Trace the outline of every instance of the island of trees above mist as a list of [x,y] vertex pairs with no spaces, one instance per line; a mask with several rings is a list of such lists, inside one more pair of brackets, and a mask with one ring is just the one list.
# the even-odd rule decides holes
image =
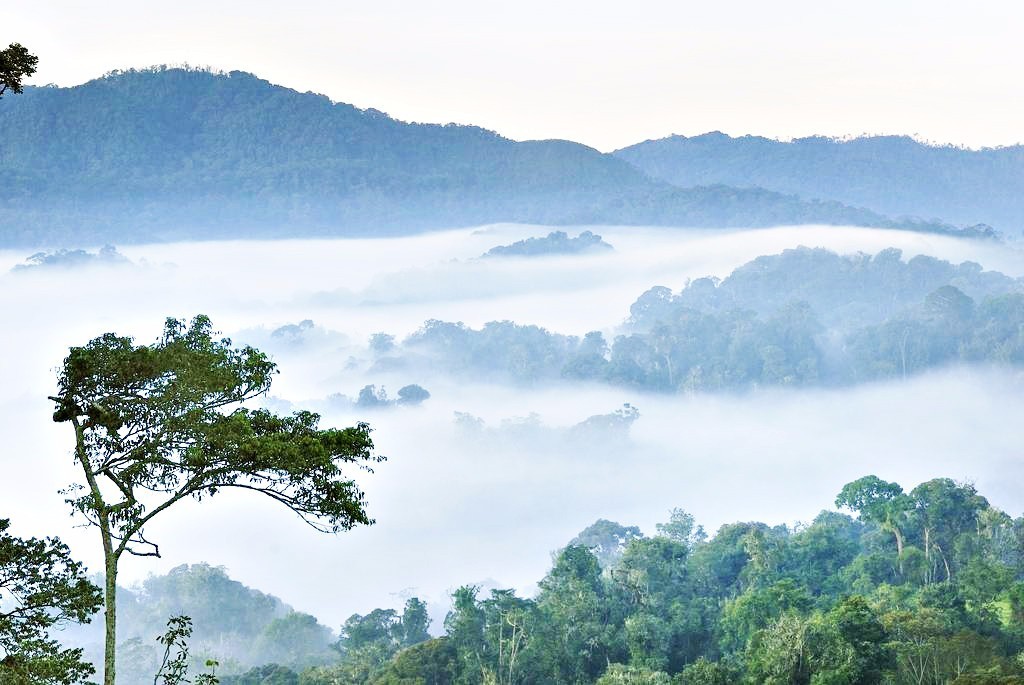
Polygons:
[[[119,674],[127,682],[147,682],[159,665],[161,651],[150,636],[161,634],[167,615],[188,613],[196,625],[190,653],[197,671],[208,657],[220,661],[222,685],[285,685],[510,683],[627,685],[836,684],[1020,685],[1024,680],[1024,523],[991,506],[972,486],[939,477],[908,490],[870,475],[847,484],[834,499],[841,511],[822,511],[809,522],[791,527],[752,522],[726,524],[711,536],[683,510],[674,509],[651,537],[636,527],[599,519],[557,551],[535,597],[525,598],[508,589],[467,584],[454,590],[451,608],[437,626],[423,600],[409,597],[402,610],[380,609],[350,616],[336,632],[277,600],[230,579],[224,570],[201,564],[181,567],[120,591],[122,617]],[[95,651],[101,631],[78,628],[67,636]]]
[[814,223],[888,227],[982,236],[1018,231],[1024,217],[1024,155],[1020,147],[978,151],[929,147],[904,138],[873,138],[844,143],[813,139],[788,144],[716,136],[648,142],[607,155],[568,140],[515,142],[474,126],[402,123],[374,109],[362,110],[316,95],[274,86],[247,73],[159,68],[116,72],[73,88],[25,87],[23,95],[0,99],[0,224],[0,246],[78,247],[97,244],[239,237],[298,237],[393,234],[496,222],[744,227]]
[[[468,379],[529,384],[559,381],[597,381],[630,388],[660,392],[739,390],[757,387],[842,385],[885,378],[900,378],[954,364],[986,364],[1016,366],[1024,365],[1024,282],[969,262],[957,265],[922,254],[906,260],[897,248],[874,254],[839,255],[824,249],[799,248],[756,258],[724,279],[700,278],[677,291],[657,285],[638,297],[611,341],[597,330],[578,337],[510,321],[495,321],[476,329],[461,323],[431,320],[399,343],[382,333],[361,363],[371,373],[412,373],[425,368]],[[311,321],[291,331],[287,339],[293,346],[318,332]]]

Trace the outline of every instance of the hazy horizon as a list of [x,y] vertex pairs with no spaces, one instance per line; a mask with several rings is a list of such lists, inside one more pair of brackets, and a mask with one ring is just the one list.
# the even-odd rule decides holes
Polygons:
[[362,108],[377,108],[401,120],[479,125],[516,140],[566,138],[608,151],[646,140],[718,130],[734,135],[751,134],[786,140],[816,134],[841,138],[869,134],[911,135],[923,140],[975,148],[1020,144],[1024,97],[1007,91],[1024,56],[1015,32],[1024,17],[1020,4],[997,1],[974,7],[874,1],[849,7],[792,0],[780,6],[742,0],[705,7],[649,0],[625,13],[615,3],[520,3],[513,8],[451,0],[440,4],[410,7],[391,2],[360,6],[308,0],[287,7],[265,2],[208,4],[190,0],[170,6],[140,7],[122,0],[97,6],[62,0],[44,2],[7,2],[2,43],[20,42],[40,56],[39,72],[29,83],[74,85],[114,69],[186,62],[226,70],[242,70],[301,91],[311,90]]

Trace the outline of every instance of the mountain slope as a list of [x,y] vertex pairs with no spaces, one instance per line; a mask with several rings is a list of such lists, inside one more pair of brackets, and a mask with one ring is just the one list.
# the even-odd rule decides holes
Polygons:
[[682,191],[646,175],[624,160],[569,141],[512,141],[478,127],[403,123],[375,110],[366,110],[271,84],[246,73],[157,68],[115,73],[73,88],[29,88],[22,96],[0,99],[0,244],[50,246],[208,238],[382,235],[502,221],[549,223],[653,223],[693,226],[759,226],[783,223],[829,223],[890,225],[883,216],[837,204],[811,203],[758,190],[694,188]]
[[637,144],[612,153],[652,176],[679,186],[723,184],[746,187],[759,187],[808,199],[817,198],[865,207],[892,216],[940,217],[954,223],[988,223],[1001,230],[1015,233],[1024,227],[1024,145],[975,151],[947,146],[930,146],[902,136],[865,137],[847,141],[816,137],[799,139],[788,143],[755,136],[732,137],[716,132],[693,137],[676,136]]

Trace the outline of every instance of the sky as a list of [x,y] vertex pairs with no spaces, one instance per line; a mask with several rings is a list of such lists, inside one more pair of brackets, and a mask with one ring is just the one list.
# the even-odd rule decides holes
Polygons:
[[284,86],[322,93],[338,101],[379,109],[405,121],[476,124],[515,139],[566,138],[608,151],[647,139],[719,130],[734,135],[754,134],[785,139],[810,135],[908,134],[927,141],[977,147],[1022,143],[1024,43],[1018,36],[1024,21],[1024,3],[1007,0],[862,0],[858,2],[831,0],[725,0],[713,3],[688,0],[583,0],[498,2],[487,0],[398,1],[300,0],[284,3],[261,0],[178,0],[172,3],[146,3],[135,0],[5,0],[0,7],[0,44],[20,42],[41,58],[34,84],[76,85],[114,69],[181,63],[247,71]]
[[[96,530],[77,527],[60,491],[78,478],[69,426],[51,421],[56,372],[68,349],[109,331],[155,341],[165,317],[207,313],[219,331],[269,352],[280,367],[269,399],[275,412],[306,409],[322,412],[325,427],[369,421],[379,453],[389,460],[358,476],[377,524],[334,536],[315,533],[270,499],[229,492],[198,502],[182,502],[155,519],[146,536],[160,544],[162,559],[124,558],[118,578],[127,585],[187,562],[225,566],[232,577],[282,599],[336,629],[351,613],[401,605],[408,592],[420,595],[443,617],[448,591],[464,583],[490,582],[528,594],[550,566],[551,553],[599,517],[639,526],[649,535],[674,506],[690,511],[709,531],[736,520],[761,520],[773,524],[812,520],[846,483],[870,472],[909,488],[937,476],[972,481],[991,502],[1016,517],[1023,513],[1019,485],[1024,479],[1019,418],[1024,412],[1024,375],[1018,370],[952,369],[910,379],[844,388],[666,396],[616,386],[469,382],[427,365],[386,371],[371,369],[366,339],[377,330],[404,338],[432,317],[479,327],[488,321],[512,320],[575,336],[601,329],[610,340],[639,295],[656,284],[679,290],[689,278],[725,275],[756,256],[802,245],[826,247],[842,253],[900,247],[906,260],[919,252],[954,261],[970,260],[1014,276],[1024,276],[1024,252],[1000,243],[871,228],[803,227],[734,231],[594,227],[616,249],[593,255],[536,259],[474,259],[487,249],[548,230],[544,227],[502,225],[389,239],[212,242],[120,247],[134,265],[63,270],[9,270],[28,256],[20,251],[0,251],[0,350],[0,435],[0,515],[10,518],[15,535],[58,535],[93,572],[102,566]],[[367,412],[328,398],[339,392],[353,398],[366,383],[384,385],[393,398],[402,385],[418,383],[433,395],[420,407]],[[566,430],[590,416],[610,414],[628,401],[641,412],[625,438],[594,443]],[[275,327],[308,319],[317,326],[299,345],[271,335]],[[468,431],[455,412],[469,413],[485,422],[484,431]]]

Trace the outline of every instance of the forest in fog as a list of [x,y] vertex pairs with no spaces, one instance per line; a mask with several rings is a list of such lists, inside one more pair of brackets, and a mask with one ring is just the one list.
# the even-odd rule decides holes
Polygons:
[[[155,334],[152,306],[207,311],[232,339],[267,352],[282,372],[258,405],[275,412],[317,410],[331,426],[367,421],[384,462],[357,478],[376,524],[326,539],[248,497],[230,495],[179,506],[159,528],[161,560],[127,558],[119,578],[118,679],[142,683],[161,666],[161,636],[171,616],[191,617],[187,662],[193,675],[212,672],[222,683],[704,683],[1017,682],[1020,670],[1024,530],[1017,498],[1020,400],[1024,263],[1011,245],[872,229],[802,228],[715,234],[599,227],[579,233],[520,226],[491,227],[385,241],[217,243],[4,253],[2,280],[30,298],[6,303],[19,326],[45,346],[5,341],[35,363],[5,369],[25,387],[52,387],[45,369],[66,353],[49,326],[78,332],[78,345],[101,330],[132,331],[141,345]],[[60,531],[94,570],[90,531],[63,527],[58,490],[74,477],[64,433],[50,424],[43,402],[6,393],[3,405],[36,436],[17,447],[52,466],[51,475],[5,495],[15,513],[32,501],[49,502],[35,523],[42,532]],[[93,663],[102,663],[102,623],[55,632]],[[100,322],[61,303],[68,286],[95,300]],[[246,280],[245,273],[267,268],[303,276],[285,283]],[[351,262],[341,281],[336,265],[341,254]],[[15,532],[36,530],[12,514]]]
[[[27,84],[40,59],[18,42],[0,50],[0,398],[0,685],[823,685],[1024,685],[1024,249],[1024,146],[972,149],[901,136],[765,138],[722,134],[672,135],[605,152],[566,139],[517,140],[475,125],[422,123],[277,84],[244,71],[182,65],[115,70],[74,86]],[[272,21],[275,43],[292,30]]]

